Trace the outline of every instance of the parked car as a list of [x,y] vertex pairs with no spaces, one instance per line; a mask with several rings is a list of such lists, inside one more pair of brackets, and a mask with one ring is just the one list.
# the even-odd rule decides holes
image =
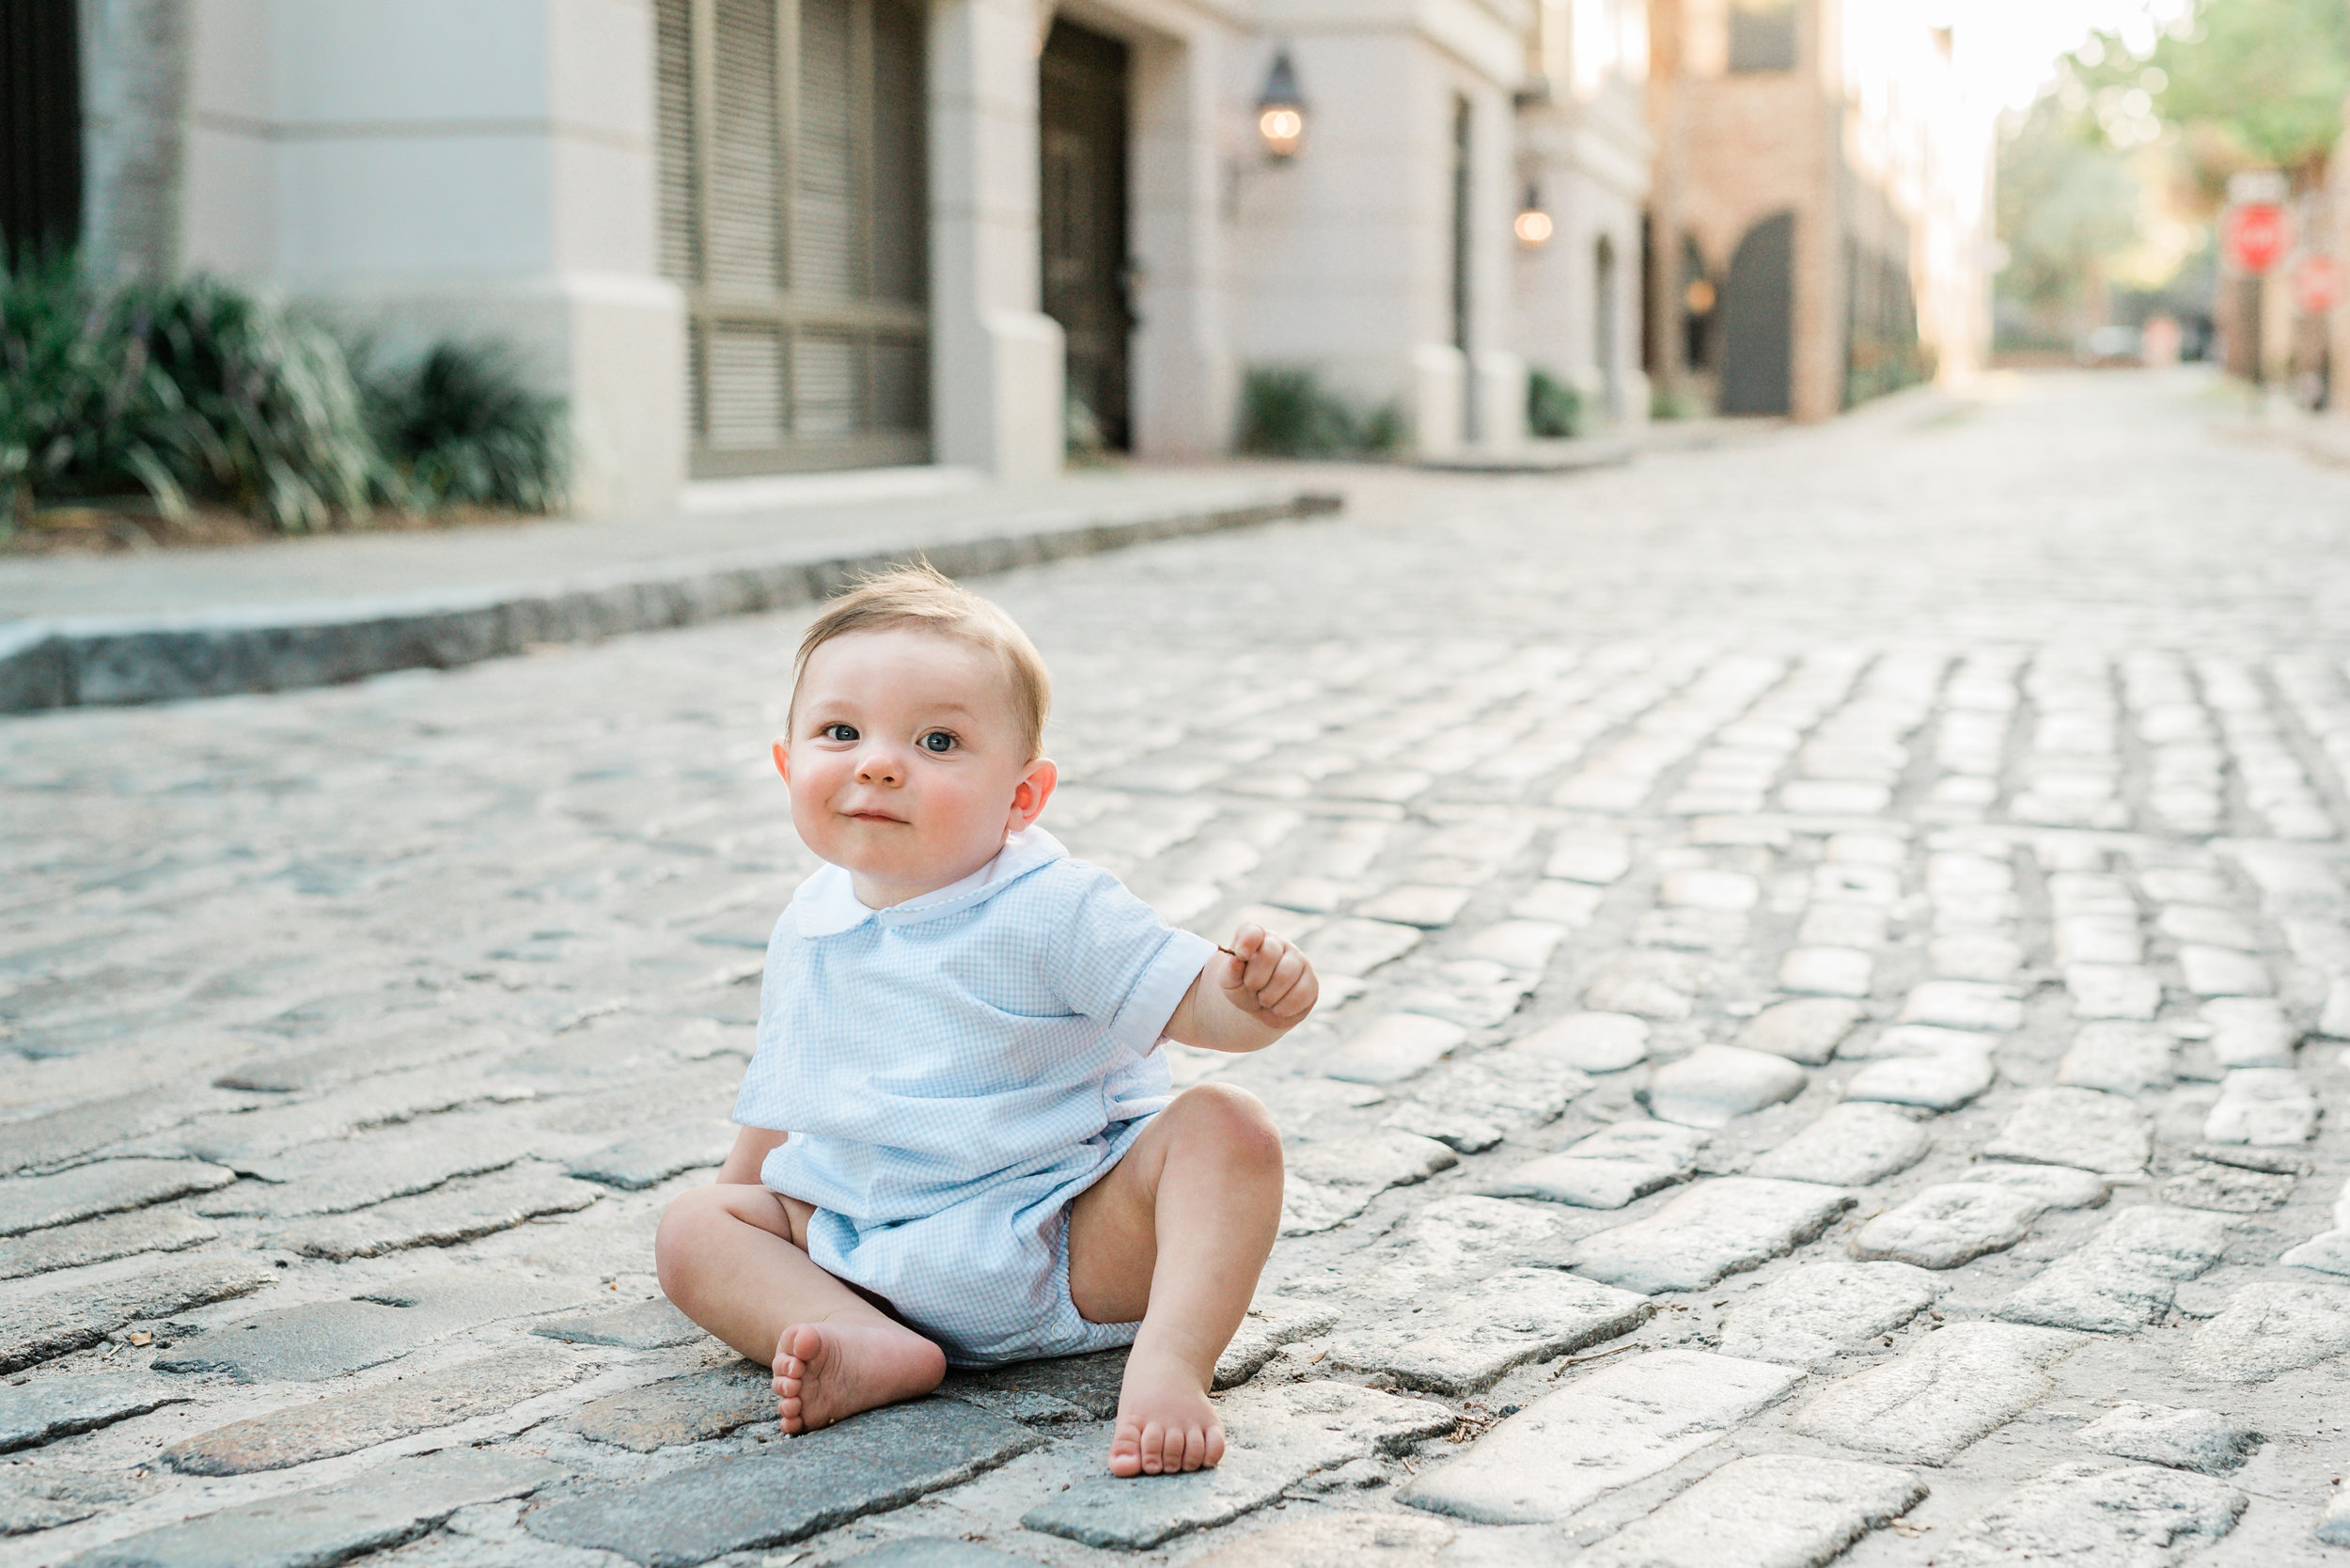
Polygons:
[[2082,364],[2098,367],[2138,366],[2143,363],[2141,333],[2138,328],[2116,324],[2097,328],[2087,334],[2076,350],[2076,358]]

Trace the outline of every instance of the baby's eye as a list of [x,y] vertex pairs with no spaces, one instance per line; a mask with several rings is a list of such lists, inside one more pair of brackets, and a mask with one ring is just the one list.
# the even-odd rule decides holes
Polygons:
[[921,736],[917,744],[932,753],[944,753],[953,749],[956,744],[955,738],[951,733],[941,730],[932,730]]
[[835,742],[845,743],[854,743],[860,736],[854,727],[844,723],[835,723],[825,727],[822,731],[824,738]]

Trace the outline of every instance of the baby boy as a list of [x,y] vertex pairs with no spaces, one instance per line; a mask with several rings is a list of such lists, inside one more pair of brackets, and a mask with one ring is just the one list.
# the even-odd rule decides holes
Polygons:
[[1318,983],[1302,952],[1250,924],[1224,949],[1168,926],[1106,871],[1073,859],[1038,823],[1058,779],[1041,749],[1050,682],[1032,643],[1002,611],[926,568],[894,570],[834,602],[802,640],[786,735],[773,746],[799,837],[825,864],[800,886],[771,938],[755,1053],[734,1111],[742,1129],[714,1185],[684,1193],[666,1210],[655,1247],[664,1292],[697,1323],[773,1372],[783,1430],[796,1435],[935,1388],[947,1370],[1131,1344],[1108,1464],[1118,1476],[1189,1471],[1219,1463],[1225,1439],[1208,1392],[1215,1361],[1241,1322],[1277,1231],[1283,1182],[1279,1137],[1263,1106],[1243,1091],[1209,1084],[1171,1096],[1162,1040],[1227,1052],[1254,1052],[1282,1036],[1314,1007]]

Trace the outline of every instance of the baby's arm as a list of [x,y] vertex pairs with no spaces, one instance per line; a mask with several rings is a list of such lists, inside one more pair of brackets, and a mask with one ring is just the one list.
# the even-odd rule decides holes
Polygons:
[[739,1129],[736,1140],[716,1179],[717,1184],[757,1185],[761,1184],[761,1169],[766,1155],[786,1141],[788,1133],[746,1126]]
[[1178,1005],[1166,1027],[1166,1034],[1183,1044],[1234,1053],[1255,1052],[1277,1040],[1310,1011],[1318,997],[1318,981],[1309,963],[1296,946],[1252,924],[1244,924],[1229,945],[1211,959]]

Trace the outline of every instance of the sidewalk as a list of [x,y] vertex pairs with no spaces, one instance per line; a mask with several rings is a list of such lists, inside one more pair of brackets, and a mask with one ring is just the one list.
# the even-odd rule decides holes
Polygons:
[[339,535],[233,549],[0,559],[0,713],[80,705],[140,703],[325,684],[403,668],[455,666],[549,644],[675,626],[819,600],[860,569],[920,554],[951,573],[968,573],[1339,510],[1343,500],[1333,484],[1230,468],[1082,474],[1046,484],[999,488],[909,474],[895,495],[850,478],[828,484],[697,488],[682,513],[651,523],[545,522],[441,532]]

